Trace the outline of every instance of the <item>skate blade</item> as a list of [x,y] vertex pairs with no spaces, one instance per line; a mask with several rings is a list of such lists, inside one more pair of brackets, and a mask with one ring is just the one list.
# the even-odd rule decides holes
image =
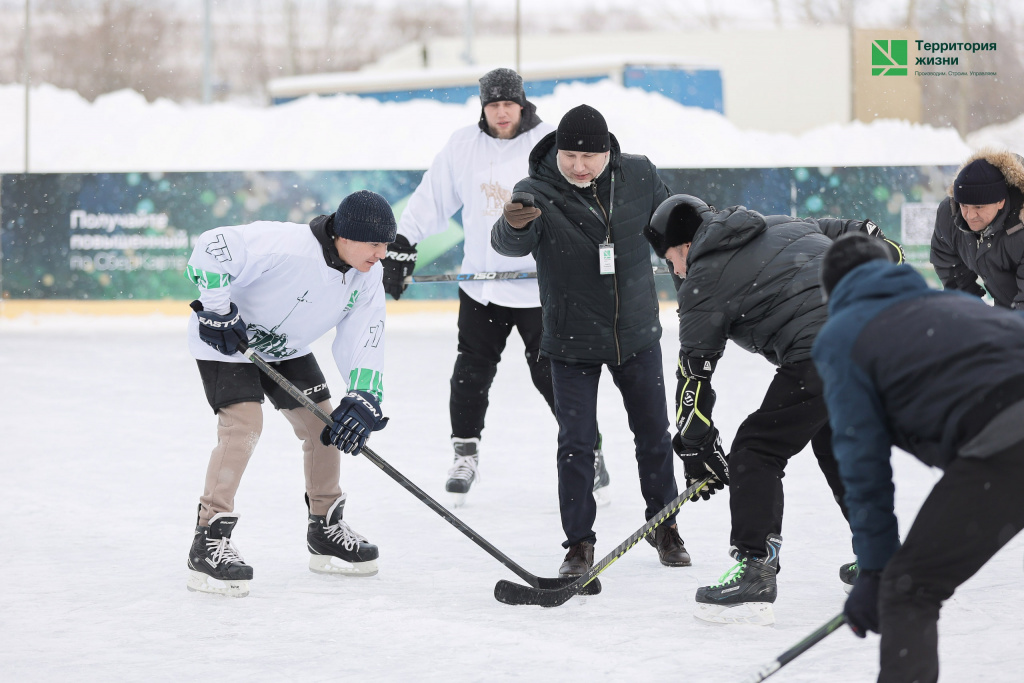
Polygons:
[[610,486],[605,486],[593,491],[593,494],[595,501],[597,507],[605,507],[611,504],[612,500],[611,495]]
[[693,614],[696,618],[712,623],[735,624],[770,625],[775,623],[772,603],[764,602],[748,602],[731,605],[719,605],[703,603],[697,603]]
[[201,572],[191,571],[186,587],[191,592],[199,592],[240,598],[249,595],[249,580],[228,581],[216,579]]
[[350,563],[333,556],[310,554],[309,569],[315,573],[330,575],[340,575],[358,577],[367,577],[376,575],[378,571],[377,560]]
[[853,585],[844,583],[843,586],[843,590],[844,590],[846,594],[850,594],[853,588]]
[[467,493],[457,493],[449,492],[452,508],[459,508],[464,506],[467,498]]

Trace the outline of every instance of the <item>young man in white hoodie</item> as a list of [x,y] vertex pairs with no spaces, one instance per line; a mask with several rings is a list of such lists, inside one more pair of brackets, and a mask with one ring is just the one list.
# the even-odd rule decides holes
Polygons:
[[[358,455],[370,433],[387,425],[381,411],[385,307],[381,260],[397,228],[390,204],[382,196],[365,190],[346,196],[335,213],[315,218],[309,225],[266,221],[213,229],[199,236],[185,274],[200,290],[188,328],[188,349],[197,362],[208,401],[217,417],[217,445],[211,454],[189,559],[189,590],[241,597],[248,594],[253,572],[230,539],[239,516],[234,511],[234,496],[262,431],[264,396],[287,419],[302,442],[308,515],[307,542],[310,570],[331,575],[376,575],[378,549],[342,520],[347,495],[340,489],[340,450]],[[328,413],[330,391],[309,345],[332,329],[336,331],[331,353],[349,387],[331,415],[335,423],[328,427],[238,351],[243,342]]]
[[[461,209],[464,233],[464,255],[461,272],[531,272],[537,270],[533,257],[504,257],[490,246],[490,229],[511,197],[511,188],[528,173],[528,156],[537,142],[555,128],[539,119],[535,105],[526,100],[521,76],[511,69],[497,68],[480,78],[481,115],[477,124],[457,130],[435,158],[400,218],[397,236],[384,261],[384,288],[397,300],[407,287],[403,280],[413,272],[418,241],[447,229],[449,219]],[[461,505],[477,476],[480,442],[488,404],[489,390],[509,334],[516,328],[523,340],[533,383],[554,412],[549,359],[538,357],[542,325],[537,279],[466,280],[459,284],[458,353],[451,381],[450,410],[454,459],[446,486],[456,506]],[[595,497],[600,505],[610,502],[606,488],[609,482],[599,438],[595,448]]]

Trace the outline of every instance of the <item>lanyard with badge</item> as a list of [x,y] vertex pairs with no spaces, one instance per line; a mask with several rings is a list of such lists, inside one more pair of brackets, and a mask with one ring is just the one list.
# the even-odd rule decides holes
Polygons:
[[[599,274],[604,275],[614,274],[615,270],[614,255],[614,245],[611,238],[611,228],[612,214],[614,207],[614,171],[611,171],[610,180],[610,194],[606,225],[606,240],[598,245],[599,259]],[[575,194],[578,199],[598,220],[602,220],[596,209],[591,205],[577,192]],[[595,180],[595,196],[596,194],[596,178]]]

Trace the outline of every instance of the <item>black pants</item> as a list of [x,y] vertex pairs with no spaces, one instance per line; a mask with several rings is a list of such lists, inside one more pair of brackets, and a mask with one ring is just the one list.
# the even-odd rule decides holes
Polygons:
[[787,462],[810,442],[820,468],[844,516],[848,519],[844,498],[845,491],[840,478],[831,443],[831,434],[821,381],[811,360],[781,366],[777,371],[758,410],[747,417],[738,429],[730,454],[730,503],[732,523],[731,544],[747,555],[764,555],[765,539],[770,532],[781,535],[784,501],[782,480]]
[[932,683],[938,679],[937,625],[941,604],[948,598],[1024,527],[1024,498],[1020,493],[1024,485],[1024,443],[1020,443],[987,459],[957,458],[948,467],[923,504],[901,547],[890,560],[883,572],[879,594],[881,640],[879,681],[885,683],[917,681],[921,683]]
[[553,412],[554,404],[549,360],[538,357],[542,327],[541,308],[511,308],[490,303],[485,306],[469,297],[460,288],[459,293],[460,306],[458,321],[458,352],[451,381],[450,412],[453,438],[479,438],[484,428],[485,416],[489,403],[489,391],[508,338],[513,328],[517,328],[525,346],[525,355],[533,383]]
[[[561,521],[567,539],[563,544],[565,548],[583,541],[596,542],[593,526],[596,517],[596,504],[593,496],[594,468],[594,447],[598,430],[596,418],[598,387],[603,365],[598,363],[569,364],[554,359],[551,363],[555,402],[555,413],[559,426],[557,460]],[[613,380],[620,392],[634,439],[641,488],[646,504],[646,518],[650,519],[678,495],[674,474],[673,452],[668,427],[668,413],[660,344],[656,345],[617,365],[607,365]],[[674,524],[675,515],[663,524]]]

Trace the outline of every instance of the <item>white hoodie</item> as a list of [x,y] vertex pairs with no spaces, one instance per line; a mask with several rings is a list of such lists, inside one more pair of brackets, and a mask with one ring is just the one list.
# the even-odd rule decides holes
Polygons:
[[[490,247],[491,228],[501,214],[515,184],[528,175],[528,157],[536,143],[555,128],[550,124],[542,122],[535,127],[511,139],[498,139],[487,134],[476,124],[457,130],[436,157],[409,201],[398,223],[398,232],[414,244],[431,235],[445,230],[451,217],[461,208],[464,233],[464,255],[461,272],[467,273],[505,271],[528,272],[537,270],[533,256],[510,257],[499,254]],[[484,305],[490,303],[513,308],[540,307],[538,285],[535,279],[518,280],[472,281],[461,282],[460,287],[471,298]]]
[[[222,227],[204,232],[197,241],[185,275],[198,286],[204,310],[226,314],[234,302],[247,326],[250,346],[265,360],[272,362],[311,354],[309,345],[333,327],[336,335],[331,349],[341,375],[348,380],[348,390],[367,390],[382,401],[385,305],[381,264],[377,263],[365,274],[353,268],[343,273],[327,265],[321,246],[307,224],[261,221],[247,225]],[[189,351],[196,359],[239,363],[250,362],[239,353],[227,357],[199,339],[197,315],[192,314],[188,330]]]

